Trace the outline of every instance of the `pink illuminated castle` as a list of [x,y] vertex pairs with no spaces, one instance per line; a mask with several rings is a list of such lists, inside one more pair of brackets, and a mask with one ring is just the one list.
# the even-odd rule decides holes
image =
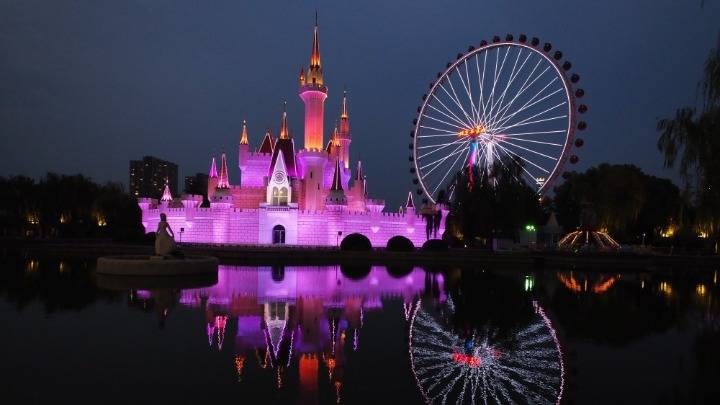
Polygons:
[[[268,129],[255,151],[251,147],[247,127],[244,120],[238,148],[239,184],[231,184],[228,174],[226,154],[221,155],[219,173],[214,157],[211,164],[208,185],[209,207],[201,207],[203,196],[185,195],[178,199],[167,198],[168,188],[160,202],[145,198],[139,200],[143,224],[147,232],[155,231],[161,213],[165,213],[180,242],[247,244],[335,245],[347,234],[359,233],[368,237],[374,246],[384,246],[392,236],[406,236],[418,247],[427,239],[425,221],[416,210],[411,194],[400,213],[384,213],[385,201],[367,197],[367,178],[363,175],[361,163],[351,165],[349,152],[352,139],[349,119],[347,95],[343,94],[339,121],[326,144],[324,136],[324,103],[329,92],[324,82],[320,56],[318,28],[315,24],[310,62],[307,70],[301,69],[299,77],[299,95],[305,106],[303,149],[298,149],[289,132],[287,110],[283,111],[277,139]],[[437,234],[444,232],[445,222],[443,214]]]

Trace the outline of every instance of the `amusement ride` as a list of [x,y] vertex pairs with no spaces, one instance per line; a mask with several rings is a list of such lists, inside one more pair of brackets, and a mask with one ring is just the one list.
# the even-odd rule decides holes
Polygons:
[[587,105],[580,102],[585,94],[584,89],[576,87],[580,79],[580,75],[571,72],[572,65],[559,50],[554,50],[550,43],[542,43],[537,37],[529,38],[523,33],[516,38],[509,33],[503,40],[497,35],[489,42],[483,41],[476,47],[471,45],[465,53],[459,53],[455,61],[449,62],[423,96],[410,134],[412,141],[409,145],[413,183],[418,186],[417,193],[434,205],[440,195],[452,199],[455,175],[467,167],[483,176],[492,177],[495,166],[506,167],[514,161],[522,168],[521,175],[524,181],[542,195],[562,172],[565,162],[577,163],[579,158],[571,152],[584,144],[575,132],[585,130],[588,124],[580,118],[588,111]]

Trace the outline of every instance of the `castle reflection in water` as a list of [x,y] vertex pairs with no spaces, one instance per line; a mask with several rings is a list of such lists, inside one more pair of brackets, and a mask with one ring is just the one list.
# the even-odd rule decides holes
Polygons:
[[[220,351],[229,339],[234,339],[235,365],[240,381],[248,362],[257,362],[260,368],[274,370],[277,387],[283,387],[286,371],[295,367],[299,377],[300,395],[309,400],[317,395],[318,379],[321,369],[326,372],[339,397],[342,386],[346,350],[360,351],[364,318],[367,312],[382,309],[384,299],[402,299],[404,313],[398,313],[398,322],[408,321],[414,301],[424,295],[431,295],[434,300],[444,301],[443,275],[426,272],[419,267],[387,270],[381,265],[345,271],[338,266],[299,266],[269,267],[220,265],[217,283],[209,287],[188,289],[170,293],[166,290],[135,290],[130,293],[131,302],[140,303],[152,300],[160,316],[166,316],[176,301],[182,306],[204,310],[208,345]],[[358,272],[357,277],[352,276],[353,271]]]

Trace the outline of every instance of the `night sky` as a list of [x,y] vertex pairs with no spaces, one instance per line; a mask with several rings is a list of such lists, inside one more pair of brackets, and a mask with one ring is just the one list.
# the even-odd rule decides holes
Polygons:
[[298,147],[302,147],[302,104],[298,96],[297,71],[308,64],[315,9],[319,12],[321,58],[330,96],[326,102],[326,140],[337,116],[343,87],[348,89],[353,140],[351,160],[362,159],[372,196],[388,199],[390,209],[398,205],[411,185],[407,159],[410,128],[420,99],[430,81],[456,54],[494,35],[525,33],[551,43],[573,62],[573,71],[579,73],[590,109],[584,147],[579,152],[579,171],[601,162],[634,163],[652,174],[677,179],[673,171],[662,169],[662,158],[656,148],[656,119],[671,115],[677,107],[696,104],[703,64],[711,48],[717,46],[720,29],[720,0],[677,0],[536,1],[504,0],[446,1],[395,0],[391,1],[187,1],[183,0],[107,1],[0,0],[0,175],[22,174],[37,177],[48,171],[87,174],[97,181],[127,181],[128,161],[150,154],[178,163],[182,176],[208,170],[211,155],[226,150],[231,163],[231,182],[238,181],[237,146],[242,119],[247,119],[253,147],[269,125],[277,133],[283,100],[287,98],[290,126]]

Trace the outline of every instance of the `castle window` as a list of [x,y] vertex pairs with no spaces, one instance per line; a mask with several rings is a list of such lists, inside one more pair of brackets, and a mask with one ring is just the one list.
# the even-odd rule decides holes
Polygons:
[[271,205],[276,205],[283,206],[288,205],[288,189],[285,187],[277,188],[279,187],[273,187]]

